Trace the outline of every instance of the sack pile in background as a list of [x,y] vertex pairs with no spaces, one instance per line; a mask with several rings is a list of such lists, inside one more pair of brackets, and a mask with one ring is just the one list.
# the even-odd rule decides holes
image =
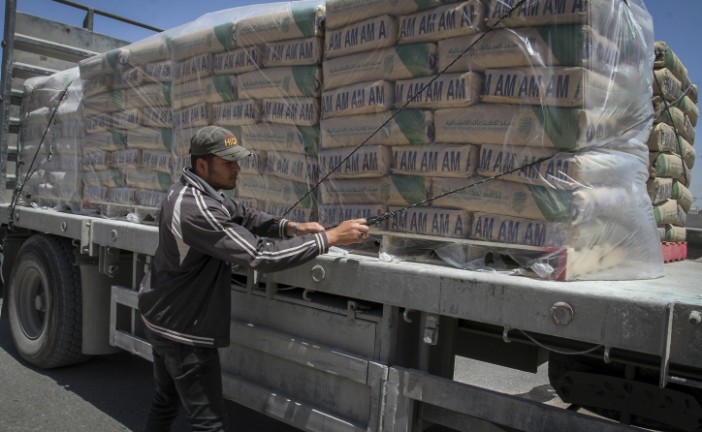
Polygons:
[[661,241],[681,242],[686,240],[686,219],[692,203],[692,195],[690,191],[691,173],[696,157],[694,146],[695,130],[699,116],[698,101],[698,87],[690,82],[687,69],[672,49],[666,42],[656,41],[655,48],[653,94],[653,103],[655,114],[655,120],[648,143],[650,154],[650,175],[648,186]]
[[[187,153],[190,137],[201,125],[216,124],[231,129],[255,155],[243,161],[236,196],[265,211],[295,220],[315,220],[329,227],[345,219],[398,211],[381,229],[406,234],[513,249],[516,261],[543,277],[575,279],[597,278],[620,279],[656,277],[662,273],[660,249],[646,184],[648,176],[648,140],[653,109],[651,105],[653,33],[651,19],[640,1],[529,1],[310,0],[230,9],[206,15],[186,25],[79,63],[84,127],[80,141],[79,202],[110,217],[136,212],[154,213],[166,189],[189,163]],[[456,252],[446,248],[435,253],[457,266],[471,267],[461,246]],[[568,269],[551,266],[566,256]]]

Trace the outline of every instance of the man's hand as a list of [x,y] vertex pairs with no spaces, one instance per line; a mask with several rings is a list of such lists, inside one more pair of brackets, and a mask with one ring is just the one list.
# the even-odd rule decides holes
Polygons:
[[297,223],[297,235],[302,235],[322,232],[326,229],[322,225],[316,222],[309,222],[305,223]]
[[347,245],[361,242],[367,239],[369,230],[369,226],[365,225],[367,219],[354,219],[345,221],[333,228],[326,231],[327,238],[330,246],[341,245]]

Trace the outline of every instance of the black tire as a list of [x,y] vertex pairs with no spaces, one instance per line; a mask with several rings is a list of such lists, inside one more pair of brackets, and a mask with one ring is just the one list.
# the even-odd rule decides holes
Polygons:
[[35,235],[26,240],[21,247],[14,263],[8,289],[9,299],[9,318],[11,332],[15,346],[22,357],[31,364],[47,369],[82,362],[89,358],[81,353],[82,337],[82,300],[79,268],[72,264],[71,244],[66,241],[44,235]]

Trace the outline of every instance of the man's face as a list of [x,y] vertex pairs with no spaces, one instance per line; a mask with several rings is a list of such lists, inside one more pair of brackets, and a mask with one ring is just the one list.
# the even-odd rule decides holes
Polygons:
[[201,160],[203,169],[198,175],[202,178],[216,190],[230,190],[235,188],[240,167],[237,161],[228,161],[216,156],[215,156],[207,160]]

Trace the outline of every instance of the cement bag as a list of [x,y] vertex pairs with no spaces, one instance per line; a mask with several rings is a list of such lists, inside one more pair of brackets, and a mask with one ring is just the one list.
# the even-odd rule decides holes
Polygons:
[[214,53],[231,50],[235,47],[234,38],[234,24],[230,18],[225,14],[221,14],[217,19],[221,22],[216,24],[204,17],[198,20],[189,23],[185,26],[175,31],[170,42],[172,53],[172,59],[176,61],[208,53]]
[[237,180],[237,192],[240,197],[247,198],[254,198],[258,202],[270,202],[287,203],[291,206],[301,200],[297,205],[301,208],[312,208],[316,206],[316,196],[314,192],[310,192],[312,186],[306,183],[293,181],[272,176],[243,176]]
[[478,145],[456,145],[435,144],[431,145],[411,146],[392,146],[392,166],[391,170],[394,174],[417,175],[432,177],[448,177],[469,178],[475,174],[477,166]]
[[665,224],[667,225],[659,226],[658,228],[660,235],[660,241],[677,242],[682,242],[686,241],[686,228],[684,227],[675,226],[670,224]]
[[659,69],[667,69],[681,82],[684,88],[687,88],[691,86],[688,70],[683,63],[669,45],[663,41],[655,41],[654,46],[655,59],[654,60],[654,68]]
[[142,109],[142,115],[141,120],[143,126],[162,128],[169,128],[173,127],[173,109],[166,107],[148,107]]
[[119,129],[132,129],[140,127],[142,123],[142,118],[141,110],[135,108],[114,113],[112,116],[112,125],[111,127]]
[[234,35],[237,47],[256,45],[261,45],[268,42],[323,36],[324,28],[325,4],[318,0],[303,0],[299,1],[267,5],[266,9],[262,11],[259,4],[255,14],[239,19],[235,24]]
[[434,77],[417,78],[409,80],[396,81],[394,94],[395,98],[394,103],[395,108],[407,107],[416,108],[431,108],[435,109],[465,107],[473,105],[479,102],[482,83],[481,75],[471,72],[466,73],[446,74]]
[[658,116],[665,110],[672,106],[680,109],[688,118],[693,127],[696,126],[699,116],[699,109],[689,96],[683,95],[681,98],[675,101],[664,101],[661,96],[654,96],[653,103],[655,115]]
[[668,107],[668,109],[661,111],[654,121],[657,123],[665,123],[673,127],[675,131],[687,141],[691,143],[694,143],[696,132],[689,119],[682,110],[676,107]]
[[380,80],[386,80],[391,81],[432,75],[436,73],[436,43],[422,43],[397,46],[330,59],[323,62],[324,89],[328,90],[357,83]]
[[[607,185],[598,187],[584,188],[574,191],[572,195],[572,216],[569,222],[571,225],[586,224],[590,221],[597,219],[608,221],[617,221],[622,224],[626,224],[636,219],[635,209],[639,206],[642,201],[641,197],[637,196],[638,189],[632,188],[627,183],[621,186]],[[648,207],[648,202],[645,203],[646,207]]]
[[241,126],[242,141],[245,146],[251,145],[253,150],[260,150],[278,152],[289,152],[312,156],[316,156],[319,146],[319,127],[299,126],[270,123],[257,123],[250,125]]
[[385,15],[401,15],[410,14],[422,10],[443,5],[443,1],[439,0],[431,0],[427,1],[419,0],[402,0],[391,3],[383,0],[328,0],[326,3],[326,20],[325,22],[327,30],[331,29],[335,29],[376,16]]
[[128,137],[126,131],[107,131],[105,132],[95,133],[84,136],[81,142],[81,146],[83,149],[87,149],[107,151],[113,151],[127,148]]
[[174,155],[169,151],[153,149],[144,149],[141,153],[141,158],[140,167],[155,171],[162,173],[171,174],[181,170],[174,170],[175,160]]
[[650,177],[647,182],[647,190],[653,204],[659,204],[671,198],[673,185],[674,180],[672,178],[654,177]]
[[241,172],[254,174],[258,175],[263,174],[267,166],[267,152],[263,151],[253,151],[250,156],[242,159],[238,161],[240,168]]
[[212,54],[200,54],[181,61],[174,62],[172,67],[173,71],[173,83],[183,83],[188,81],[204,79],[212,75],[213,71],[213,58]]
[[109,91],[111,88],[113,80],[113,75],[109,74],[100,75],[94,76],[87,78],[82,78],[83,92],[84,97],[89,97],[93,95]]
[[87,134],[102,132],[106,132],[113,127],[113,115],[108,113],[103,113],[99,114],[91,115],[85,117],[85,130]]
[[321,204],[340,205],[360,204],[364,205],[377,204],[407,206],[426,200],[431,189],[432,180],[421,176],[395,175],[390,175],[378,178],[337,179],[320,183],[319,188]]
[[478,212],[474,212],[469,238],[476,240],[539,247],[561,247],[568,244],[568,228],[566,224],[541,220],[529,219]]
[[125,186],[125,176],[123,170],[116,168],[110,168],[103,170],[88,170],[83,173],[83,184],[91,186],[114,187],[120,187]]
[[671,199],[676,200],[685,213],[689,212],[693,201],[693,197],[691,191],[684,185],[680,181],[674,180],[672,185],[671,194]]
[[477,172],[480,176],[487,177],[502,176],[501,179],[561,189],[572,189],[594,185],[625,184],[638,180],[637,175],[645,166],[640,159],[627,153],[608,151],[589,151],[576,153],[566,152],[559,153],[554,150],[521,146],[504,146],[482,145],[480,151]]
[[687,168],[691,170],[694,166],[696,158],[696,151],[693,146],[682,137],[678,137],[678,148],[677,152],[682,158]]
[[245,99],[237,101],[221,103],[212,105],[212,120],[214,125],[225,126],[237,126],[253,124],[261,121],[261,102],[253,99]]
[[143,66],[151,63],[155,63],[170,59],[170,50],[168,41],[165,33],[160,33],[131,44],[126,47],[128,63],[133,66]]
[[368,114],[353,116],[335,117],[320,120],[321,148],[349,147],[365,143],[369,145],[379,144],[390,145],[416,145],[429,144],[433,141],[434,131],[434,117],[431,111],[406,109],[393,113],[388,111],[374,114]]
[[280,203],[269,201],[265,201],[260,208],[265,212],[272,215],[283,217],[289,220],[298,221],[317,221],[317,208],[306,208],[296,207],[291,209],[291,203]]
[[265,174],[300,182],[315,183],[319,177],[319,166],[316,158],[298,153],[272,152],[268,152],[264,172]]
[[163,172],[154,171],[146,168],[125,168],[126,183],[131,187],[167,192],[173,182],[171,175]]
[[316,66],[295,66],[266,69],[242,74],[237,77],[237,85],[240,99],[251,98],[260,99],[284,97],[319,97],[321,90],[321,69]]
[[649,174],[653,177],[669,177],[678,180],[685,186],[689,186],[690,182],[690,171],[682,159],[679,155],[664,153],[650,153],[650,163]]
[[318,98],[277,98],[273,99],[264,99],[262,103],[262,120],[267,122],[305,126],[316,126],[319,122],[320,105]]
[[211,106],[206,103],[202,103],[180,110],[174,111],[174,120],[173,127],[179,129],[185,129],[189,128],[192,129],[206,126],[211,123]]
[[286,41],[274,42],[266,43],[264,50],[263,64],[264,68],[315,65],[321,64],[323,47],[322,38],[318,37],[312,37],[310,38],[298,39]]
[[667,101],[675,101],[681,98],[683,94],[682,85],[680,81],[667,69],[658,69],[654,71],[654,87],[653,85],[654,94],[662,97]]
[[[471,213],[462,210],[433,207],[413,207],[396,213],[389,223],[389,230],[393,231],[423,235],[463,239],[469,237],[471,222]],[[389,211],[396,211],[401,208],[396,207],[390,207]]]
[[653,211],[655,219],[657,225],[671,224],[671,225],[684,227],[686,224],[687,213],[683,209],[677,202],[678,201],[672,199],[653,206]]
[[112,90],[88,97],[83,99],[83,114],[87,116],[103,113],[111,113],[125,109],[127,105],[127,93],[123,90]]
[[618,7],[606,1],[598,1],[566,0],[555,4],[550,0],[538,0],[526,2],[517,2],[513,0],[497,0],[490,2],[487,20],[487,26],[492,27],[498,25],[502,27],[521,27],[560,24],[590,24],[597,28],[604,27],[607,18],[617,15]]
[[535,67],[527,68],[492,69],[485,71],[482,100],[489,103],[503,103],[545,105],[567,107],[598,108],[602,106],[606,100],[608,104],[617,104],[627,97],[632,98],[624,90],[612,85],[610,78],[596,73],[587,69],[575,67]]
[[172,80],[172,64],[170,60],[166,61],[151,63],[147,63],[141,68],[149,81],[153,82],[164,83],[170,83]]
[[436,142],[455,143],[473,142],[478,144],[509,145],[524,145],[565,150],[574,150],[582,148],[623,146],[612,139],[621,137],[622,126],[634,122],[631,118],[617,116],[599,111],[543,106],[527,106],[495,104],[480,104],[462,109],[447,109],[434,111]]
[[238,74],[258,70],[262,64],[263,52],[262,48],[257,46],[239,48],[231,51],[215,54],[213,64],[213,74]]
[[511,68],[535,66],[563,66],[582,67],[602,73],[607,72],[617,65],[620,56],[617,45],[607,38],[598,34],[592,27],[585,25],[567,25],[498,29],[486,33],[452,38],[444,38],[438,42],[437,54],[439,71],[457,72],[504,68]]
[[119,204],[134,205],[137,203],[137,190],[133,188],[129,187],[109,187],[106,193],[105,200],[109,203]]
[[[382,204],[358,205],[320,205],[318,211],[318,222],[325,227],[333,227],[346,220],[363,218],[366,219],[385,213],[387,209],[385,205]],[[387,229],[387,221],[383,221],[379,225],[375,225],[380,229]]]
[[140,128],[131,129],[126,132],[126,140],[130,148],[134,148],[154,150],[171,150],[173,146],[173,136],[172,129],[168,128],[154,128],[138,127]]
[[136,166],[141,164],[141,149],[129,149],[119,150],[110,153],[110,157],[109,162],[110,167],[121,168],[128,168]]
[[139,68],[132,68],[119,73],[113,74],[113,81],[111,87],[113,89],[126,89],[131,88],[138,87],[150,81],[143,71]]
[[655,152],[678,152],[678,143],[674,129],[669,125],[665,123],[657,123],[652,129],[647,143],[650,151]]
[[172,106],[175,110],[206,102],[213,104],[237,100],[237,85],[235,77],[223,75],[218,75],[212,77],[173,85],[171,97],[172,101]]
[[484,2],[479,0],[470,0],[465,2],[443,6],[408,15],[399,17],[399,29],[398,33],[399,43],[411,43],[433,41],[481,32],[485,29],[485,18],[487,11]]
[[323,149],[319,151],[319,168],[321,176],[329,176],[329,178],[355,178],[378,177],[387,175],[390,171],[392,160],[391,150],[388,146],[377,145],[369,146],[365,145],[359,148],[345,148]]
[[98,149],[88,148],[83,149],[81,169],[88,171],[104,170],[111,166],[111,156],[112,152]]
[[331,90],[327,90],[322,93],[321,115],[324,119],[337,116],[345,116],[375,113],[387,111],[392,107],[394,97],[392,83],[387,81],[375,81],[356,84]]
[[81,78],[85,79],[102,75],[109,75],[115,73],[121,73],[122,71],[131,67],[129,63],[129,52],[128,48],[122,47],[105,52],[82,60],[78,62],[78,66]]
[[167,196],[166,192],[162,192],[153,190],[143,189],[138,189],[136,197],[137,203],[138,205],[146,207],[159,208],[162,202]]
[[361,52],[371,51],[391,47],[396,43],[398,34],[397,20],[393,17],[389,15],[382,15],[357,22],[335,30],[328,30],[325,35],[325,45],[324,58],[329,59]]
[[156,83],[152,84],[143,85],[137,88],[125,90],[125,103],[123,109],[151,107],[171,107],[171,88],[169,84],[165,83]]

